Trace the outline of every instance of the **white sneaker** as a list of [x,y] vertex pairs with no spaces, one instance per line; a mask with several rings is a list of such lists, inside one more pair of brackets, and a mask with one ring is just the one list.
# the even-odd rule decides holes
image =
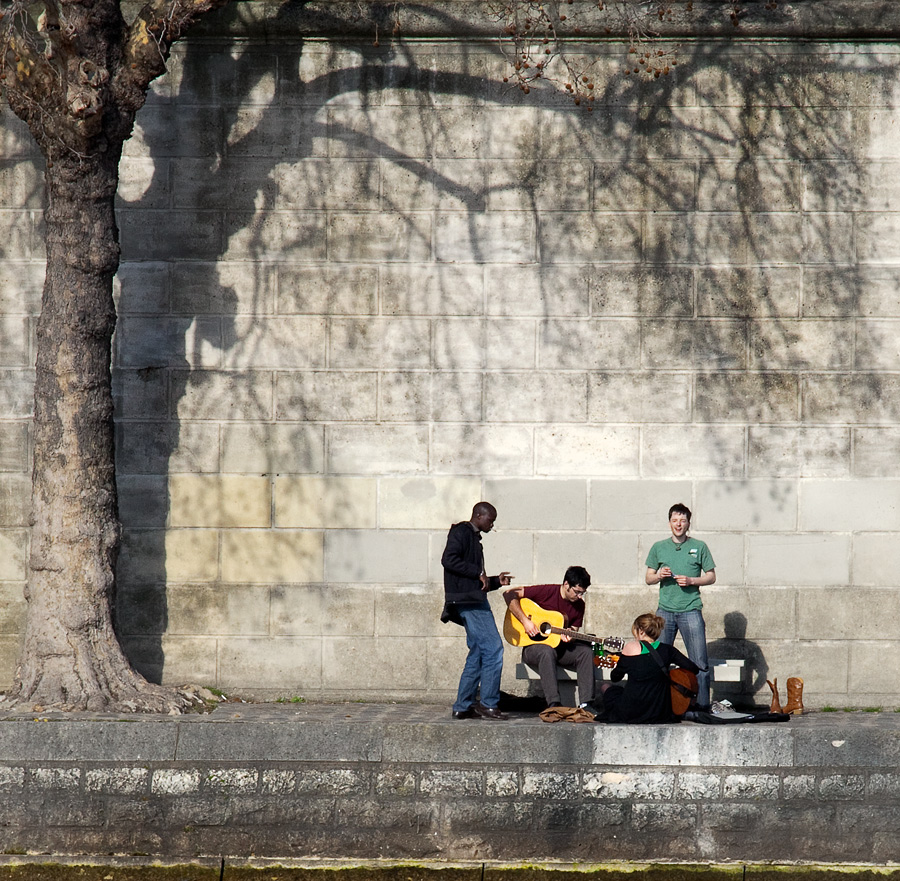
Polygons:
[[722,701],[714,701],[711,705],[711,714],[717,715],[722,713],[734,711],[733,705],[727,699]]

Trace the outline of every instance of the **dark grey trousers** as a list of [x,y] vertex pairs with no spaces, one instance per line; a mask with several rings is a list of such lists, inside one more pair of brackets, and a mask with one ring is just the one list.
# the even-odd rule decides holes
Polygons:
[[592,701],[594,697],[594,667],[592,649],[588,643],[574,642],[562,643],[554,649],[545,645],[530,645],[523,648],[522,659],[524,663],[540,674],[545,700],[549,703],[560,702],[556,665],[576,670],[579,702],[583,703]]

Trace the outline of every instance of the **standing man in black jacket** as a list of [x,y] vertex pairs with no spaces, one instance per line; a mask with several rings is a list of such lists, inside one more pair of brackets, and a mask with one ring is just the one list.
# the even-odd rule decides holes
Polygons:
[[[510,584],[512,575],[502,571],[499,576],[488,577],[485,572],[481,535],[491,531],[497,516],[497,510],[488,502],[479,502],[474,506],[470,520],[451,525],[441,562],[444,570],[445,603],[441,621],[452,621],[464,627],[469,651],[460,680],[457,699],[452,708],[453,719],[482,718],[492,720],[506,720],[499,708],[500,685],[503,657],[503,646],[486,593]],[[480,683],[480,701],[476,700]]]

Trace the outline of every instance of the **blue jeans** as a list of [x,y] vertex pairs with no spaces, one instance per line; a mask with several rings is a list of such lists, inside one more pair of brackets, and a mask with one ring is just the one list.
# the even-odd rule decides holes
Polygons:
[[457,699],[452,708],[456,712],[464,712],[472,706],[476,699],[480,682],[480,701],[483,706],[496,708],[499,704],[501,675],[503,659],[503,644],[490,606],[486,599],[481,606],[457,606],[456,610],[464,625],[469,652],[460,679]]
[[681,632],[688,658],[700,667],[701,671],[698,675],[698,691],[697,704],[706,708],[710,703],[710,675],[708,671],[708,662],[705,623],[701,611],[672,612],[657,608],[656,614],[666,621],[664,630],[660,637],[660,642],[673,645],[676,633]]

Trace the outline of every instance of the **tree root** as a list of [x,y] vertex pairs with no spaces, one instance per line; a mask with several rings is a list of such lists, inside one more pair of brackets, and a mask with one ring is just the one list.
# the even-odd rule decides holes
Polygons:
[[78,701],[66,701],[54,700],[36,691],[27,697],[23,696],[19,690],[12,690],[6,694],[0,694],[0,713],[79,712],[91,712],[121,714],[126,713],[138,713],[176,715],[187,713],[209,713],[224,699],[203,686],[191,684],[170,688],[149,683],[127,694],[123,692],[118,699],[111,699],[107,696],[102,700],[97,700],[98,694]]
[[[95,656],[91,659],[94,663],[86,668],[84,663],[72,665],[72,657],[44,657],[42,662],[17,670],[17,685],[5,698],[6,705],[29,711],[70,711],[149,713],[173,715],[185,712],[191,707],[190,699],[176,690],[148,682],[138,674],[120,657],[120,664],[106,663]],[[30,670],[31,676],[23,675],[24,669]],[[120,653],[113,651],[113,658]]]

